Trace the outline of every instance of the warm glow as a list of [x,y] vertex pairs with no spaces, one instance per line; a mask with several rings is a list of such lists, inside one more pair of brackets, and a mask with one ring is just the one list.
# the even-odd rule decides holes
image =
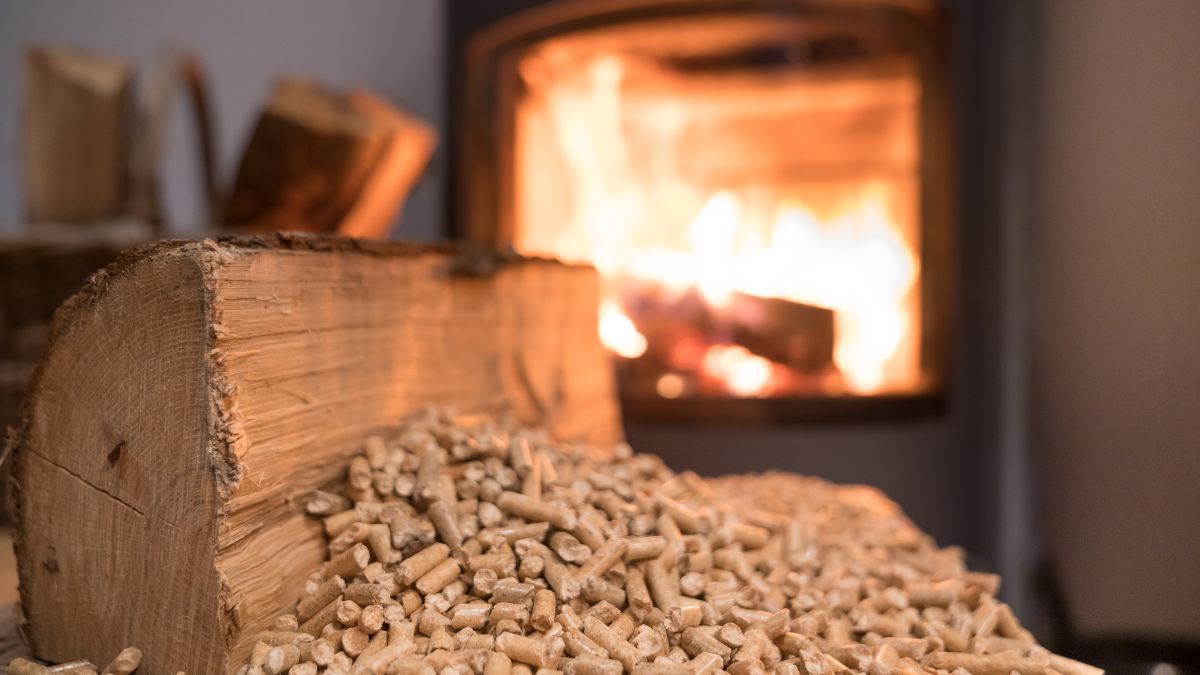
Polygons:
[[611,351],[623,357],[632,359],[641,356],[647,350],[647,340],[637,329],[633,322],[615,306],[610,304],[606,304],[601,307],[599,315],[599,331],[601,342]]
[[[835,390],[868,394],[914,387],[918,382],[919,300],[915,291],[920,274],[916,248],[915,103],[920,97],[910,73],[839,81],[774,82],[771,89],[757,89],[735,80],[714,81],[721,86],[746,89],[723,95],[717,86],[702,88],[654,65],[609,54],[581,60],[572,51],[548,48],[521,62],[530,93],[517,111],[517,250],[593,263],[604,278],[604,301],[599,315],[601,341],[617,355],[634,360],[663,335],[629,317],[645,316],[646,299],[683,296],[694,291],[711,308],[727,308],[739,295],[772,298],[833,311],[833,364],[839,376]],[[708,344],[698,343],[702,361],[671,365],[694,377],[718,378],[727,392],[738,396],[769,396],[784,366],[716,335]],[[856,155],[851,162],[820,145],[834,132],[795,140],[763,138],[752,122],[762,106],[783,119],[835,120],[832,129],[850,139]],[[775,165],[814,157],[835,165],[842,174],[787,167],[806,178],[781,180],[742,173],[739,152],[751,146]],[[670,373],[652,380],[661,397],[682,396],[688,379]],[[875,154],[886,155],[885,169],[870,168]],[[829,380],[819,373],[812,376],[825,388]],[[641,302],[642,315],[627,310]],[[859,124],[855,115],[876,115]]]
[[669,373],[661,376],[656,383],[656,392],[665,399],[674,399],[679,397],[686,391],[686,383],[682,377],[673,373]]
[[772,366],[770,361],[753,354],[741,346],[731,345],[716,345],[709,350],[703,360],[704,373],[725,381],[733,394],[740,396],[756,396],[766,394],[772,382]]

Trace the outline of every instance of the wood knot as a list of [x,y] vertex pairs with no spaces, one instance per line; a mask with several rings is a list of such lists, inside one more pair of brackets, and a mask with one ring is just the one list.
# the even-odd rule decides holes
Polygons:
[[125,441],[122,440],[108,453],[107,458],[108,467],[113,468],[120,459],[125,448]]

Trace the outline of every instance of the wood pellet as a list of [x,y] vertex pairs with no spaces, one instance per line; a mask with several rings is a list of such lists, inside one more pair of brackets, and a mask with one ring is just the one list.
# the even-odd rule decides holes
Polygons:
[[674,474],[657,457],[634,454],[626,444],[605,453],[553,441],[541,430],[505,427],[483,417],[430,411],[392,437],[372,436],[348,466],[344,484],[313,493],[306,510],[322,521],[329,540],[329,561],[312,578],[292,617],[311,641],[292,645],[266,633],[241,675],[278,672],[352,674],[575,675],[763,675],[965,675],[1099,675],[1099,669],[1049,653],[1017,621],[1008,607],[996,599],[999,577],[967,571],[959,549],[940,549],[876,491],[785,474],[706,480],[692,474]]
[[691,473],[674,474],[656,456],[636,454],[624,443],[606,453],[552,440],[543,430],[504,426],[484,417],[429,410],[390,436],[372,436],[348,464],[343,483],[313,493],[305,508],[327,533],[327,562],[309,578],[298,603],[261,636],[238,675],[435,675],[716,675],[1101,675],[1098,668],[1052,654],[1021,626],[1008,606],[996,599],[999,577],[965,570],[960,549],[938,547],[877,491],[783,473],[705,480]]

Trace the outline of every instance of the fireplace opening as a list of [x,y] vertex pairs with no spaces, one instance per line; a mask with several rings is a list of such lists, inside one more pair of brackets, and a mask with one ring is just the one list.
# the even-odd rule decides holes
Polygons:
[[459,188],[464,234],[475,243],[593,264],[601,275],[600,337],[617,361],[620,391],[628,414],[658,416],[823,419],[922,413],[939,408],[946,376],[946,256],[947,252],[944,81],[936,69],[939,41],[937,12],[908,3],[675,2],[554,2],[508,18],[477,34],[467,46]]

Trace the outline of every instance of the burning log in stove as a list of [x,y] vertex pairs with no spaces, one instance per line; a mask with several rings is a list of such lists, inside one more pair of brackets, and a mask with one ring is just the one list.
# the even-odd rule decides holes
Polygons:
[[833,310],[778,298],[765,298],[736,292],[722,314],[732,326],[733,341],[754,353],[786,366],[801,373],[818,373],[832,365],[835,333]]
[[671,398],[676,383],[711,394],[759,395],[775,389],[793,390],[811,388],[834,370],[833,359],[835,334],[833,310],[779,298],[768,298],[737,292],[713,302],[694,289],[678,292],[657,285],[641,284],[625,304],[628,317],[646,339],[646,352],[622,365],[633,389],[648,389]]

